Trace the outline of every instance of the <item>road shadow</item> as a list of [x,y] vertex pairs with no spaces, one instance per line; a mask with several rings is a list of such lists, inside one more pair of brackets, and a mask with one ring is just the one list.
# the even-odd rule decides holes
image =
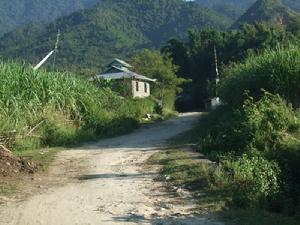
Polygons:
[[148,219],[146,218],[142,215],[131,214],[129,215],[117,217],[113,217],[113,221],[116,222],[120,222],[120,224],[131,222],[133,222],[139,224],[163,225],[224,225],[224,224],[213,220],[208,218],[195,215],[184,216],[180,215],[176,215],[167,217],[159,218],[155,218],[155,214],[152,219]]
[[117,173],[109,173],[105,174],[88,174],[79,176],[78,179],[82,181],[92,180],[99,179],[116,179],[120,180],[129,179],[145,178],[151,176],[151,177],[157,175],[157,173],[132,173],[134,174],[124,173],[119,174]]

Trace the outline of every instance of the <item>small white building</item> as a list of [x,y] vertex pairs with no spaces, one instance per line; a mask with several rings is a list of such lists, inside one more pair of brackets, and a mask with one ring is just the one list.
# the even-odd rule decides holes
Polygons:
[[122,85],[126,85],[125,84],[129,85],[131,92],[133,98],[142,98],[149,97],[151,93],[150,87],[150,82],[156,82],[156,79],[152,79],[142,75],[140,75],[129,70],[133,67],[132,66],[125,62],[119,59],[114,59],[107,67],[105,71],[102,73],[91,79],[92,80],[114,80],[123,81]]

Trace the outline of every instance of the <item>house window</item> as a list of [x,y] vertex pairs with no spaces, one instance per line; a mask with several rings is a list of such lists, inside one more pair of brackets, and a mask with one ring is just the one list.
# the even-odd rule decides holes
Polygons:
[[139,82],[136,82],[136,91],[139,92]]
[[147,83],[144,83],[144,89],[145,93],[148,93],[148,87]]

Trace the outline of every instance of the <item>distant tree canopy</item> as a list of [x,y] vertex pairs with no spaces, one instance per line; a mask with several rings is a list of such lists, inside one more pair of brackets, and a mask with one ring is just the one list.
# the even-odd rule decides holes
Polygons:
[[253,25],[246,24],[241,26],[239,31],[221,31],[213,29],[209,29],[201,31],[189,30],[189,37],[187,41],[182,41],[175,39],[171,39],[165,47],[163,47],[162,52],[171,56],[175,65],[179,65],[178,76],[188,79],[192,79],[193,82],[183,85],[183,92],[189,99],[191,105],[186,105],[178,104],[180,110],[190,110],[190,107],[199,108],[203,108],[206,100],[214,96],[213,86],[216,75],[216,68],[214,56],[214,46],[216,46],[219,66],[220,71],[225,66],[233,62],[239,62],[244,60],[250,54],[261,51],[265,49],[274,47],[281,43],[297,42],[297,31],[290,32],[291,27],[287,27],[276,25],[271,25],[267,23],[257,23]]
[[157,79],[157,82],[153,84],[152,94],[159,100],[161,100],[162,108],[168,110],[173,110],[176,94],[181,91],[180,85],[187,81],[183,78],[177,77],[176,73],[178,68],[178,67],[173,64],[171,59],[166,55],[162,55],[157,51],[153,51],[145,49],[136,54],[132,57],[130,61],[134,68],[136,72],[151,77]]

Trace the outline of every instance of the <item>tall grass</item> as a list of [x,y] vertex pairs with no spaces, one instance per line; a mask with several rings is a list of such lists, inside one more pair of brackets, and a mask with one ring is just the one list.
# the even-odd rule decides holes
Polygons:
[[296,45],[290,45],[287,47],[282,47],[278,46],[278,48],[266,50],[263,54],[250,56],[244,63],[234,64],[225,69],[219,91],[223,101],[232,104],[242,104],[244,91],[248,90],[255,99],[259,98],[261,93],[261,88],[273,94],[279,94],[289,102],[293,104],[296,108],[300,106],[300,93],[299,89],[300,85],[300,46]]
[[97,88],[92,84],[85,80],[68,73],[54,73],[42,71],[34,71],[25,65],[21,65],[13,62],[9,63],[0,62],[0,139],[7,147],[18,149],[30,148],[41,145],[59,145],[70,144],[79,139],[85,139],[93,137],[100,137],[125,132],[136,127],[140,119],[146,112],[140,109],[147,104],[151,106],[147,108],[150,114],[152,110],[151,100],[140,100],[147,103],[141,104],[131,103],[138,100],[123,99],[107,88]]

